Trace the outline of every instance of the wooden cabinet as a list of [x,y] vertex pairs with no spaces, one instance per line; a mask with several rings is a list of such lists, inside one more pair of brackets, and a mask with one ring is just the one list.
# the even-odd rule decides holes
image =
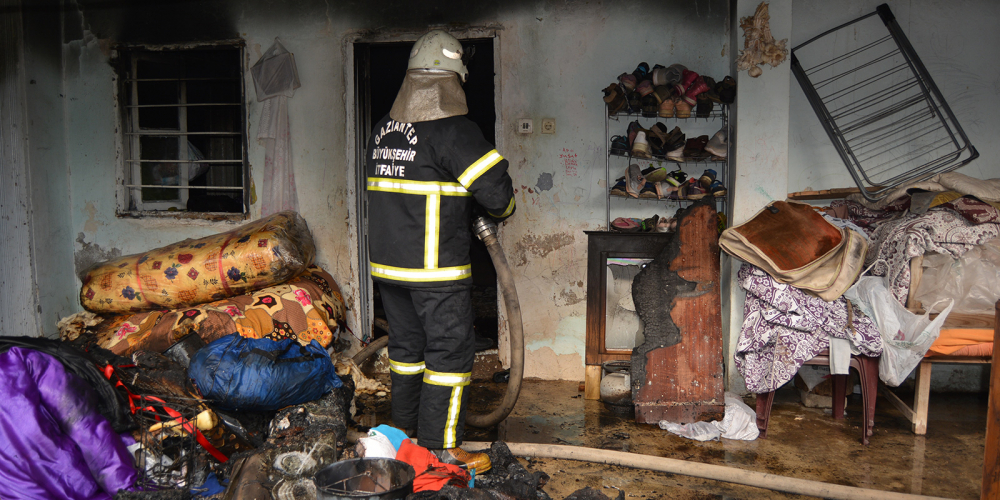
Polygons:
[[[706,199],[678,212],[678,229],[676,233],[622,233],[588,232],[588,277],[586,398],[598,399],[602,362],[614,360],[630,360],[633,397],[637,422],[654,423],[664,420],[681,423],[702,420],[721,420],[724,415],[724,376],[722,342],[718,226],[714,200]],[[607,260],[619,257],[650,258],[632,282],[632,301],[644,325],[642,343],[630,349],[609,349],[606,344],[607,308]]]

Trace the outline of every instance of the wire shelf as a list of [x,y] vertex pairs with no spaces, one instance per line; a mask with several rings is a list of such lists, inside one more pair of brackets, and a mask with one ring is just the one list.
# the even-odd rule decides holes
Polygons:
[[892,189],[962,167],[978,157],[978,153],[968,138],[886,4],[882,4],[873,12],[821,34],[793,48],[791,58],[792,71],[863,196],[872,201],[880,200]]
[[[143,395],[137,397],[135,418],[139,426],[138,442],[142,445],[136,452],[139,475],[137,483],[145,490],[188,488],[202,483],[207,465],[204,454],[199,447],[193,434],[184,430],[184,427],[192,428],[197,414],[204,408],[201,401],[195,399],[161,395],[154,397]],[[172,416],[164,408],[168,408],[181,415],[180,417]]]

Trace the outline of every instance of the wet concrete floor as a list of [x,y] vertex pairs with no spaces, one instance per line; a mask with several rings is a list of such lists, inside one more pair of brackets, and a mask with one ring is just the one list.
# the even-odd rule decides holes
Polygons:
[[[868,446],[861,445],[861,395],[850,396],[845,420],[834,420],[829,410],[803,407],[796,389],[788,385],[776,393],[767,438],[748,442],[731,440],[700,442],[673,435],[652,425],[635,423],[631,415],[597,401],[584,400],[579,382],[525,380],[517,405],[509,417],[491,430],[467,429],[465,441],[496,441],[571,445],[659,456],[865,488],[953,498],[978,498],[981,484],[987,403],[987,394],[931,394],[928,434],[919,437],[911,432],[909,422],[881,396],[877,402],[874,433]],[[585,485],[599,489],[613,499],[620,488],[627,498],[671,499],[786,498],[812,498],[707,479],[568,460],[546,459],[521,459],[527,469],[544,471],[552,477],[544,489],[553,499],[562,499]],[[501,401],[506,385],[480,381],[473,383],[471,410],[484,413]],[[388,422],[388,400],[369,399],[359,405],[357,420],[365,426]],[[912,401],[912,394],[899,393],[905,401]],[[753,408],[753,398],[744,399]]]

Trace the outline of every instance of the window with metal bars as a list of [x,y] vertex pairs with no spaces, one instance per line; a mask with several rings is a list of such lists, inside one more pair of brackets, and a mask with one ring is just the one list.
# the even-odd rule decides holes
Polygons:
[[244,91],[243,42],[189,47],[118,47],[119,98],[122,124],[122,164],[118,179],[120,187],[118,201],[118,215],[133,216],[173,214],[245,214],[249,205],[249,171],[246,159],[247,133]]

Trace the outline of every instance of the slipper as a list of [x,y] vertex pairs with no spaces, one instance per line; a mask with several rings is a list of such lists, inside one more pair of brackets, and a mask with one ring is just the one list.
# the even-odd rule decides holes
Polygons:
[[611,224],[611,229],[615,231],[626,232],[638,232],[640,229],[641,220],[634,218],[617,217]]
[[665,167],[659,166],[651,166],[642,171],[643,174],[648,182],[655,183],[665,180],[669,171]]

